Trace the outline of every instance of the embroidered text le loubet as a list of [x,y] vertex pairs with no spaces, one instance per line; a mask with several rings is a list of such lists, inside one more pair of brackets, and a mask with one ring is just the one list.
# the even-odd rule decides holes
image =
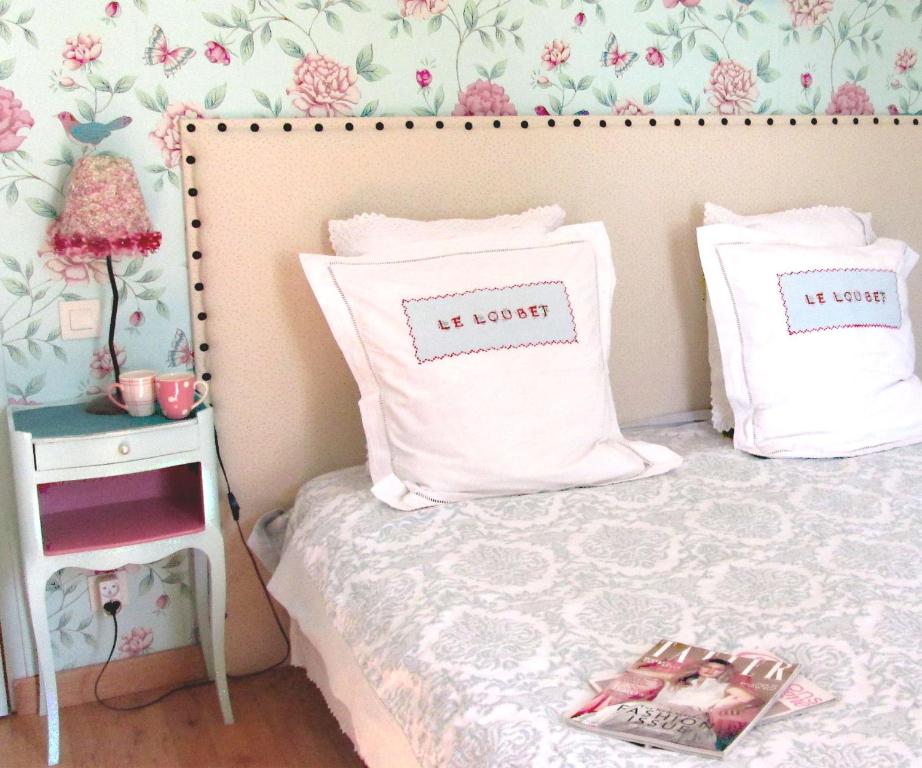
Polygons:
[[785,309],[789,335],[811,332],[847,328],[900,328],[902,319],[896,272],[888,270],[831,268],[778,274],[778,286]]
[[562,280],[477,289],[436,296],[406,299],[402,302],[417,360],[422,363],[450,357],[494,350],[553,344],[570,344],[579,341],[568,293]]

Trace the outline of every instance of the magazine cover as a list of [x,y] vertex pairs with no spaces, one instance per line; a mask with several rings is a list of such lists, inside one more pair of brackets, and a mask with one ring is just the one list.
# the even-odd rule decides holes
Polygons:
[[[789,684],[771,709],[762,716],[760,722],[766,723],[801,713],[835,701],[835,695],[800,674],[797,679]],[[621,673],[616,670],[608,670],[591,675],[589,685],[597,692],[608,686],[611,681]],[[738,658],[762,658],[778,661],[783,660],[769,651],[760,650],[756,651],[737,651]]]
[[[771,722],[781,718],[802,713],[807,710],[833,702],[836,698],[833,694],[802,675],[798,675],[796,679],[787,686],[776,703],[762,718],[762,722]],[[739,658],[759,658],[780,661],[781,659],[769,651],[758,650],[754,651],[742,651],[738,653]]]
[[798,672],[798,665],[760,656],[749,658],[662,639],[623,672],[610,679],[594,697],[564,717],[572,725],[637,743],[722,758],[759,719],[771,709]]

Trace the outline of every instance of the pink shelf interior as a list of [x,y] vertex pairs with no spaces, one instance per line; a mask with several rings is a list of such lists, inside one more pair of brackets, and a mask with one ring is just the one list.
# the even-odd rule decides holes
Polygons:
[[205,527],[200,464],[188,464],[157,470],[111,477],[43,484],[38,487],[43,539],[46,552],[53,555],[131,545],[201,531]]

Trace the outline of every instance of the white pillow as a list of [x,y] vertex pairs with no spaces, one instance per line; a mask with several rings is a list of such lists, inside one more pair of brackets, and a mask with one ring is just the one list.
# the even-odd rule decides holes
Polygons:
[[512,233],[484,245],[483,238],[415,244],[350,259],[302,253],[302,265],[335,337],[357,381],[375,496],[397,509],[411,509],[472,498],[607,484],[665,472],[681,463],[679,456],[660,446],[624,440],[618,426],[608,371],[611,306],[614,276],[608,239],[601,223],[565,227],[545,235]]
[[922,384],[914,373],[915,347],[908,309],[906,280],[919,257],[902,242],[880,239],[870,246],[839,248],[721,242],[716,248],[700,250],[719,339],[727,392],[734,415],[734,445],[740,449],[760,456],[821,458],[857,455],[922,441]]
[[[823,206],[758,215],[744,216],[712,203],[704,203],[704,225],[734,225],[713,230],[703,239],[699,229],[699,247],[713,248],[718,242],[773,242],[820,246],[860,246],[873,242],[876,238],[872,227],[871,214],[855,212],[848,208]],[[711,309],[708,303],[708,354],[711,377],[712,424],[718,431],[725,432],[733,427],[733,414],[727,399],[719,349]]]
[[[788,242],[795,242],[806,245],[834,245],[847,239],[849,244],[868,244],[877,240],[873,230],[871,214],[858,212],[843,206],[818,206],[781,211],[765,214],[742,215],[710,202],[705,202],[703,225],[722,224],[733,224],[753,230],[785,234]],[[827,242],[831,237],[835,242]]]
[[541,234],[555,230],[564,223],[566,212],[558,205],[550,205],[530,209],[519,214],[500,215],[489,219],[453,219],[426,221],[390,217],[374,213],[358,214],[346,220],[331,220],[328,225],[332,246],[335,254],[340,257],[352,257],[375,252],[405,243],[474,236],[504,235],[511,230]]

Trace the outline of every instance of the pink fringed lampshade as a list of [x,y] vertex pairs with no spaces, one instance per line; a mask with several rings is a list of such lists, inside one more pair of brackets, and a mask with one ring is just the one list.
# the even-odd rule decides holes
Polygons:
[[78,160],[67,184],[64,209],[60,217],[48,227],[48,250],[69,260],[84,261],[111,257],[116,259],[123,255],[145,256],[157,250],[161,242],[161,232],[153,230],[146,208],[135,171],[128,158],[109,155],[87,155]]
[[[115,342],[118,296],[117,278],[112,263],[123,256],[146,256],[160,248],[161,232],[153,230],[133,166],[127,158],[109,155],[87,155],[78,160],[67,183],[63,213],[48,228],[48,242],[43,252],[51,256],[46,265],[67,280],[72,272],[83,277],[90,271],[101,281],[103,272],[92,265],[99,261],[104,262],[112,295],[108,345],[115,381],[120,381],[120,370]],[[87,411],[107,416],[118,411],[106,397],[89,404]]]

